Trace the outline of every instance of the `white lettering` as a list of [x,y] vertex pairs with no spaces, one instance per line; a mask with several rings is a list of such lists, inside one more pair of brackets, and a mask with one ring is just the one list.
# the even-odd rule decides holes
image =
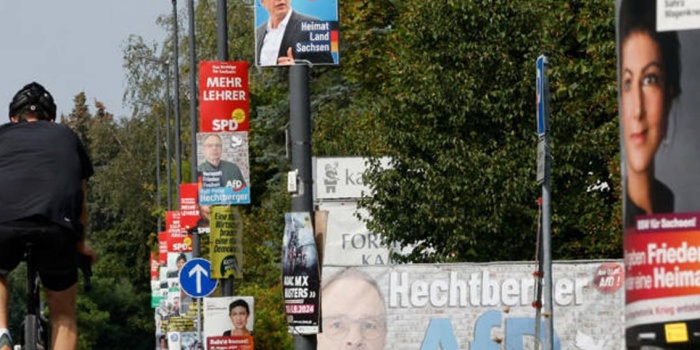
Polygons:
[[446,305],[448,301],[448,295],[445,294],[448,288],[448,282],[442,280],[438,280],[430,284],[430,302],[432,306],[438,307],[442,307]]
[[246,101],[246,92],[242,90],[203,90],[202,93],[202,101]]
[[[428,281],[420,279],[411,280],[408,272],[391,272],[389,282],[389,307],[396,308],[424,307],[429,303],[434,307],[496,306],[500,305],[511,306],[519,306],[530,305],[534,299],[534,280],[530,278],[515,279],[511,278],[500,280],[492,278],[490,274],[486,272],[473,273],[468,276],[460,277],[459,272],[451,271],[449,275]],[[562,278],[555,281],[553,295],[554,303],[561,306],[582,305],[584,289],[590,282],[585,278],[572,279]],[[700,271],[696,279],[700,282]]]
[[239,77],[208,77],[206,83],[206,87],[211,88],[213,87],[218,88],[242,88],[242,79]]

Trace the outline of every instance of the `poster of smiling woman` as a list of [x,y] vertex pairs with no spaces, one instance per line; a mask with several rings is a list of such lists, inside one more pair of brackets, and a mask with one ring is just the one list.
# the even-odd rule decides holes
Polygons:
[[625,257],[625,305],[626,344],[629,350],[651,345],[666,348],[700,348],[700,192],[700,101],[697,97],[700,89],[700,3],[695,1],[617,0],[618,101],[622,155],[624,253]]

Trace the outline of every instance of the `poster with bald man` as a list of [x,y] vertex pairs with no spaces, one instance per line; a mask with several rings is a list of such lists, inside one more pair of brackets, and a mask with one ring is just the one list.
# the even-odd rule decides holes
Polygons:
[[203,206],[214,205],[250,204],[248,145],[248,132],[197,133],[197,169],[199,193],[199,204]]

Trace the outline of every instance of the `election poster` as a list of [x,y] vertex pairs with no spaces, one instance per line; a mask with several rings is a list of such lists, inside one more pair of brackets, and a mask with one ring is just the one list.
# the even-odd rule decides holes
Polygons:
[[[405,349],[428,350],[444,349],[485,350],[500,350],[504,349],[535,350],[543,349],[545,321],[540,319],[540,337],[535,336],[536,312],[531,303],[535,300],[535,280],[532,273],[537,270],[537,264],[525,262],[497,262],[487,263],[427,264],[343,266],[324,266],[321,293],[323,332],[318,334],[318,349],[338,349],[397,350]],[[624,267],[621,260],[603,260],[599,261],[555,261],[553,265],[553,301],[554,305],[553,350],[625,349],[623,317],[624,313]]]
[[242,235],[243,225],[242,218],[237,208],[230,206],[215,206],[211,207],[210,236],[209,240],[212,278],[217,279],[223,279],[234,276],[240,278],[242,277]]
[[200,121],[200,132],[223,132],[248,131],[249,125],[248,62],[244,61],[235,62],[231,61],[204,61],[199,63],[199,80],[200,94],[199,99]]
[[166,211],[166,229],[167,249],[168,252],[183,252],[192,250],[192,239],[183,228],[181,224],[181,215],[180,211]]
[[180,184],[180,224],[183,230],[189,232],[196,227],[200,216],[198,205],[198,183],[187,183],[185,184]]
[[297,64],[324,65],[338,65],[340,61],[339,52],[339,37],[338,0],[317,1],[313,0],[255,0],[255,54],[256,66],[281,66]]
[[165,266],[167,262],[168,243],[170,234],[168,230],[159,232],[158,237],[158,261],[161,266]]
[[187,332],[168,332],[167,337],[167,341],[164,343],[168,345],[168,350],[200,349],[200,343],[197,332],[191,331]]
[[167,272],[168,286],[179,286],[179,274],[182,268],[186,262],[192,259],[192,251],[188,252],[168,252],[167,265]]
[[696,161],[700,152],[700,119],[697,112],[700,108],[700,64],[700,4],[691,1],[617,0],[618,101],[622,170],[624,251],[626,274],[625,284],[626,296],[625,320],[627,347],[636,348],[644,346],[700,348],[700,227],[698,220],[700,213],[700,162]]
[[293,334],[315,334],[319,332],[320,328],[319,320],[320,316],[319,303],[319,296],[320,270],[317,249],[315,242],[311,216],[308,212],[285,213],[285,226],[283,238],[282,262],[283,268],[283,290],[285,305],[285,310],[289,332]]
[[203,333],[207,350],[254,350],[254,298],[250,296],[228,296],[226,297],[208,297],[204,298],[204,322]]
[[248,132],[222,132],[220,133],[197,133],[197,151],[199,198],[199,205],[217,205],[250,204],[250,189],[248,139]]
[[150,272],[151,294],[151,308],[156,308],[161,302],[167,294],[163,293],[161,287],[161,265],[158,258],[156,257],[156,253],[151,252],[150,265]]

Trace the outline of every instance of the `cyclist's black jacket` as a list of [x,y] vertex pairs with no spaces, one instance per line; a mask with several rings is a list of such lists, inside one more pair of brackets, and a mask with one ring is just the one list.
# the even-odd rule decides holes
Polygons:
[[68,126],[45,121],[10,123],[0,126],[0,224],[33,216],[42,216],[79,234],[82,232],[79,220],[82,208],[82,180],[87,180],[94,172],[86,150],[77,136]]

